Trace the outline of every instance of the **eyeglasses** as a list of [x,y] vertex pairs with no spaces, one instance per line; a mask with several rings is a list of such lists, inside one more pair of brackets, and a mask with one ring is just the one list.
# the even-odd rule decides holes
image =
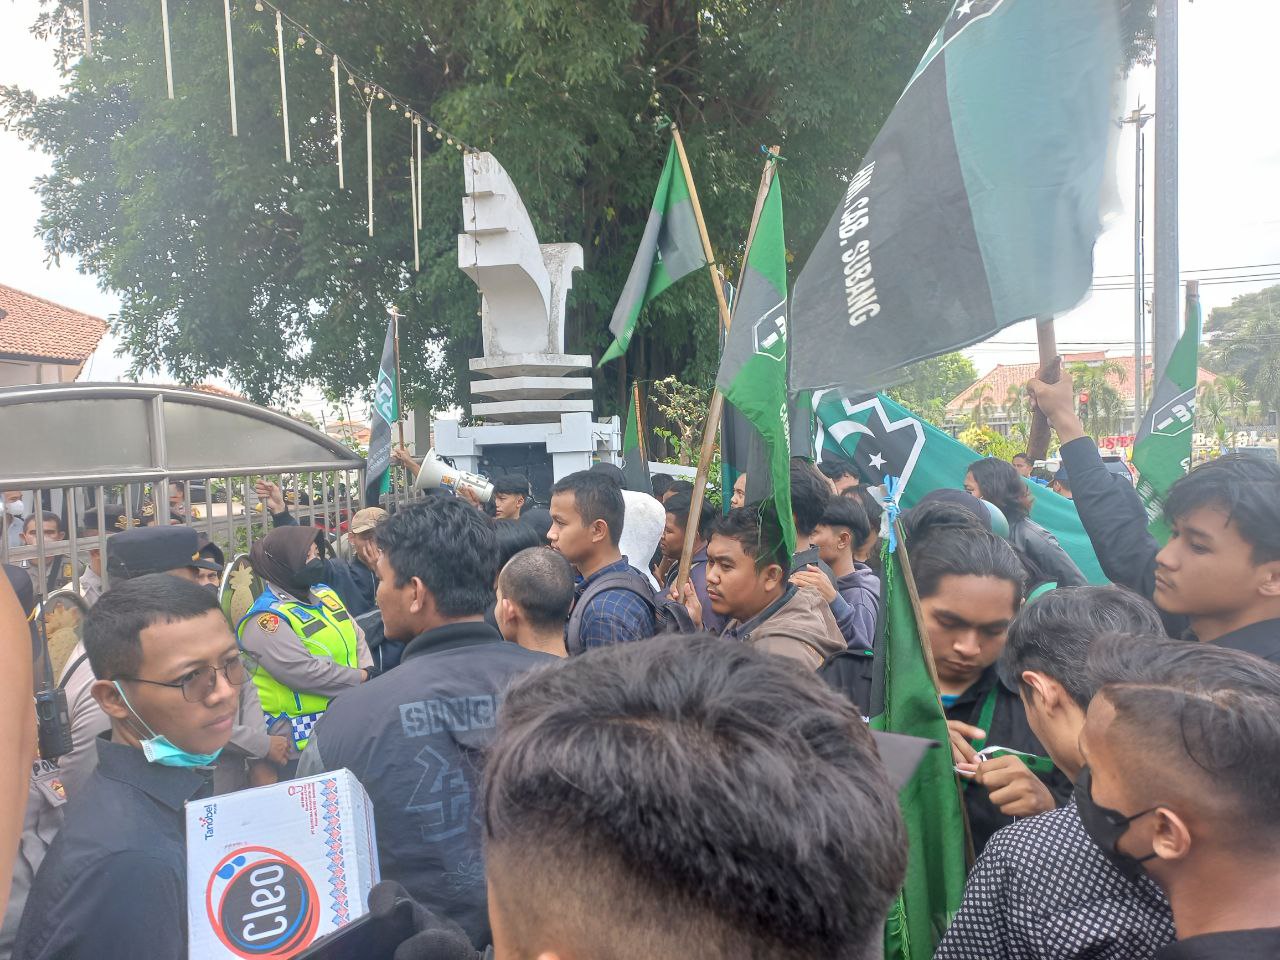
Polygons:
[[176,681],[158,681],[137,677],[122,677],[121,679],[180,689],[185,701],[194,703],[202,701],[216,688],[216,674],[221,673],[230,685],[240,686],[247,682],[258,668],[258,660],[249,654],[242,652],[219,667],[204,665],[191,671]]

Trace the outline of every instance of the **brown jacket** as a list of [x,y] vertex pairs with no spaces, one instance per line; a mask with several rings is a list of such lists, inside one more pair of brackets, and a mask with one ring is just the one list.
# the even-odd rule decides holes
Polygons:
[[731,621],[724,630],[723,637],[747,643],[760,650],[796,659],[816,670],[828,656],[848,647],[827,604],[815,589],[791,586],[780,599],[746,623]]

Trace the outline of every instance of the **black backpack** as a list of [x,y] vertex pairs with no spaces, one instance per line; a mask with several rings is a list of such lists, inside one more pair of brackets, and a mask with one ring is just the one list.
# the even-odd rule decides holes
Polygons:
[[861,649],[845,649],[830,655],[817,670],[818,675],[834,689],[844,694],[859,710],[863,716],[869,715],[873,681],[874,659],[873,651]]
[[626,590],[640,597],[650,609],[655,621],[655,635],[667,633],[693,633],[696,628],[683,604],[663,596],[656,597],[647,577],[634,568],[629,567],[624,571],[611,572],[594,579],[575,603],[568,622],[566,632],[566,646],[570,655],[576,655],[584,651],[579,638],[582,614],[590,600],[600,593],[609,590]]

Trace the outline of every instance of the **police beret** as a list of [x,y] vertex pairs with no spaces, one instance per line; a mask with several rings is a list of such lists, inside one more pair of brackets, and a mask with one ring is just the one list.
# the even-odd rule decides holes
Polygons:
[[225,563],[225,555],[221,548],[201,532],[198,536],[199,547],[198,552],[200,559],[193,564],[197,568],[210,570],[221,573]]
[[201,561],[198,533],[193,529],[185,526],[151,526],[138,529],[124,531],[113,536],[107,543],[107,571],[111,579],[127,579],[153,573],[160,573],[193,566]]
[[86,531],[101,531],[110,534],[140,526],[140,520],[136,517],[131,520],[127,517],[124,508],[119,506],[106,506],[100,510],[96,508],[86,511],[82,519],[82,529]]

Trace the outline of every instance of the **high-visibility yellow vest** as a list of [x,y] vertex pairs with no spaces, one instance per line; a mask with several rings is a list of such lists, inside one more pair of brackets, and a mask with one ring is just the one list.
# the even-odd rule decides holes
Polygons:
[[[318,602],[314,605],[278,598],[267,587],[237,627],[237,638],[241,640],[246,623],[267,614],[275,614],[289,627],[312,656],[330,658],[336,663],[353,668],[358,668],[357,634],[354,622],[336,592],[323,584],[312,590]],[[311,728],[327,708],[331,697],[291,689],[269,674],[265,668],[259,667],[253,677],[268,724],[285,716],[290,719],[295,744],[300,751],[309,743]]]

